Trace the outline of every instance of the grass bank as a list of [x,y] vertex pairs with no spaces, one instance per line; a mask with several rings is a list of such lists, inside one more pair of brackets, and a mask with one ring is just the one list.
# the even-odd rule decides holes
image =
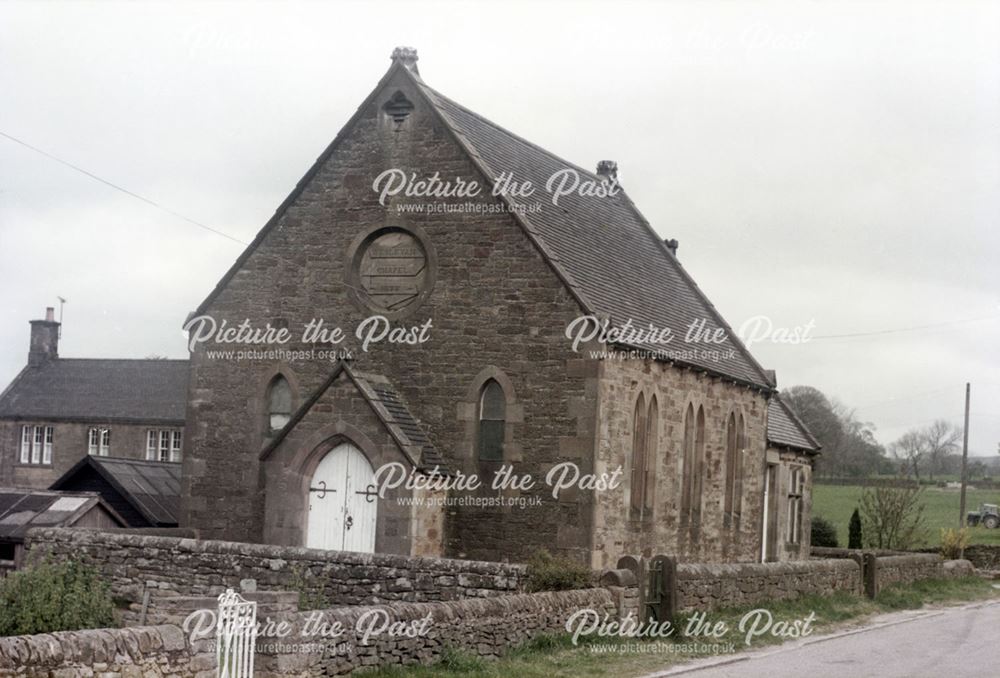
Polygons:
[[[751,624],[757,617],[747,617],[754,607],[721,611],[707,616],[710,625],[723,621],[731,631],[721,639],[693,642],[691,638],[677,637],[661,640],[583,639],[574,647],[568,634],[540,637],[493,662],[460,652],[451,652],[437,665],[384,669],[362,674],[368,678],[505,678],[512,676],[527,678],[633,677],[642,675],[688,660],[730,652],[728,648],[718,649],[721,644],[734,643],[736,653],[748,649],[738,625],[746,617]],[[812,635],[823,634],[844,626],[860,623],[872,615],[885,612],[919,608],[925,605],[950,604],[990,598],[1000,598],[1000,592],[983,579],[971,577],[958,579],[924,581],[913,584],[888,588],[874,601],[847,594],[815,596],[763,605],[773,617],[774,622],[800,620],[814,615]],[[783,642],[784,638],[763,635],[753,639],[750,648]],[[715,644],[716,652],[707,651],[703,645]],[[680,628],[684,628],[686,615],[682,615]]]
[[[860,504],[860,498],[863,490],[861,486],[844,486],[813,484],[813,514],[829,520],[836,528],[840,545],[846,548],[848,541],[848,527],[851,514]],[[960,500],[960,491],[927,486],[923,493],[928,537],[921,546],[932,547],[940,545],[940,529],[958,527]],[[975,510],[983,503],[1000,503],[1000,490],[969,490],[967,494],[966,511]],[[970,528],[970,543],[1000,544],[1000,529],[989,530],[981,527]]]

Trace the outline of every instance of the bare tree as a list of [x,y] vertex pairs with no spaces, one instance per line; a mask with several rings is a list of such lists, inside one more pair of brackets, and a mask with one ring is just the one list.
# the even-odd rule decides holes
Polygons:
[[920,430],[910,430],[890,446],[890,450],[895,457],[904,462],[904,466],[907,475],[912,474],[919,484],[920,470],[926,455],[926,442],[925,435]]
[[905,550],[920,544],[927,537],[924,517],[923,490],[920,486],[905,482],[891,485],[887,484],[864,488],[860,503],[860,510],[863,527],[862,533],[866,547],[899,550]]
[[927,458],[930,477],[932,481],[934,472],[942,470],[946,459],[950,454],[959,448],[958,442],[962,439],[962,429],[944,420],[937,420],[924,430],[925,454]]

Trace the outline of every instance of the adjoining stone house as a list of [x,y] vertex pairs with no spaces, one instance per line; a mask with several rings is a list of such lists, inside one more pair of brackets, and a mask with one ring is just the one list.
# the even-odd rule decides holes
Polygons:
[[[388,71],[242,255],[188,320],[192,331],[211,324],[288,330],[284,343],[220,342],[218,333],[192,345],[181,523],[213,538],[399,553],[434,553],[453,557],[523,560],[542,547],[603,568],[625,553],[670,553],[688,561],[759,561],[766,527],[778,518],[764,500],[768,463],[808,468],[813,450],[769,454],[768,415],[776,384],[745,348],[677,260],[674,241],[663,242],[622,191],[577,191],[554,200],[544,187],[554,174],[573,174],[590,188],[616,185],[616,164],[604,161],[595,174],[571,164],[444,97],[421,80],[413,50],[397,49]],[[531,489],[451,491],[444,512],[414,508],[409,489],[376,499],[373,472],[387,462],[399,462],[417,478],[428,479],[436,467],[451,478],[476,474],[487,480],[504,465],[537,481]],[[574,347],[566,329],[585,315],[616,328],[668,328],[676,339],[669,353],[652,337],[596,338]],[[542,479],[562,462],[575,462],[583,474],[612,474],[621,466],[621,485],[611,491],[582,487],[554,495]],[[343,329],[346,338],[337,344],[301,334],[315,320]],[[495,194],[490,188],[502,176],[534,185],[535,196]],[[401,341],[361,343],[372,321]],[[410,188],[382,192],[395,169]],[[692,326],[715,343],[683,342]],[[453,189],[418,196],[435,179]],[[807,552],[777,549],[773,557],[807,557]],[[487,188],[476,195],[460,191],[470,181]],[[801,492],[808,507],[809,473],[802,474]],[[336,359],[348,349],[349,364]]]
[[187,360],[66,359],[58,355],[60,327],[49,307],[45,320],[32,320],[28,363],[0,395],[0,485],[36,488],[47,488],[87,455],[107,456],[180,462],[183,448],[188,371]]

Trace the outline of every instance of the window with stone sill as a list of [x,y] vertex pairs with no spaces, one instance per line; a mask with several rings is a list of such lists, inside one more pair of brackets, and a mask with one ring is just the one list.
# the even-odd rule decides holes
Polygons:
[[147,451],[146,458],[151,461],[172,462],[180,462],[182,451],[182,431],[167,429],[149,429],[147,437]]
[[22,427],[21,447],[19,459],[21,464],[32,465],[51,465],[53,452],[53,426],[37,426],[27,425]]
[[506,397],[501,386],[496,380],[490,379],[484,385],[481,391],[479,403],[477,447],[479,459],[483,461],[503,461],[503,448],[506,424]]
[[268,404],[268,434],[278,433],[289,422],[292,409],[292,397],[290,385],[285,377],[278,375],[272,380],[268,390],[267,400]]
[[651,397],[647,405],[644,395],[640,394],[636,402],[633,417],[633,430],[632,463],[630,489],[630,512],[632,518],[641,520],[651,518],[653,514],[656,456],[658,444],[658,404],[655,395]]
[[741,517],[744,464],[743,458],[745,454],[746,440],[745,423],[742,413],[731,413],[727,421],[725,471],[724,520],[724,526],[738,530]]
[[109,456],[110,450],[110,428],[90,428],[88,434],[88,454],[95,456]]
[[704,408],[700,406],[695,410],[693,404],[689,404],[684,419],[684,438],[682,454],[681,491],[681,509],[680,524],[697,526],[700,522],[702,502],[705,444],[705,419]]

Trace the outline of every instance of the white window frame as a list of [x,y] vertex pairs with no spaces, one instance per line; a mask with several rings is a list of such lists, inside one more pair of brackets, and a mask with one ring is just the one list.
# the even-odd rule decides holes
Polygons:
[[109,456],[110,450],[110,428],[89,428],[88,435],[88,453],[92,456]]
[[147,429],[147,444],[146,459],[152,461],[177,462],[181,461],[182,431],[174,429]]
[[53,438],[54,434],[52,426],[36,425],[22,425],[22,430],[19,460],[22,465],[52,465],[53,445]]
[[30,462],[31,442],[33,438],[33,427],[24,425],[22,427],[22,433],[20,453],[20,464],[29,464]]

